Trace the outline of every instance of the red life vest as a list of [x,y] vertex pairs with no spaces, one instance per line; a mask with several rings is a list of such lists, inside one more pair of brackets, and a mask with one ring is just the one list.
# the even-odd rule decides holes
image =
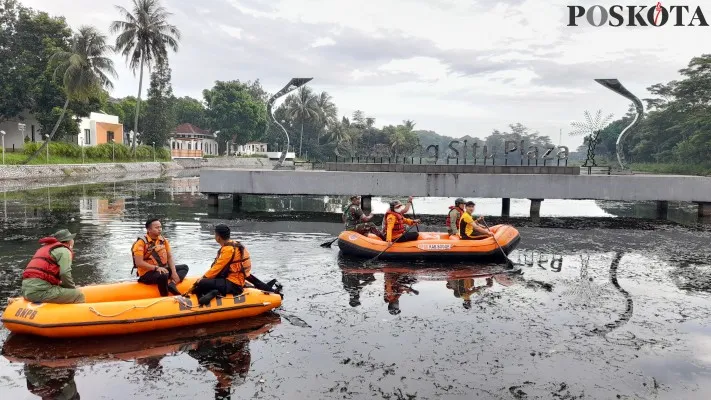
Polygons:
[[399,213],[390,210],[386,211],[385,219],[387,222],[387,218],[389,215],[393,215],[396,217],[396,221],[392,229],[392,235],[394,239],[402,235],[405,231],[404,221],[404,217]]
[[22,275],[23,280],[33,278],[41,279],[53,285],[59,285],[60,281],[60,267],[50,253],[54,248],[63,247],[68,248],[73,259],[73,252],[67,246],[53,238],[42,238],[39,243],[47,243],[39,248],[27,265]]
[[451,211],[455,209],[459,212],[459,216],[458,220],[462,218],[461,217],[463,214],[461,208],[454,206],[449,206],[449,211],[447,215],[446,222],[446,226],[448,230],[449,230],[451,222]]

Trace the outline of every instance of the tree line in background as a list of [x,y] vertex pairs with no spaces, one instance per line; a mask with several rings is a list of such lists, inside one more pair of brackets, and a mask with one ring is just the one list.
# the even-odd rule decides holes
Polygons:
[[[285,139],[279,127],[268,123],[265,104],[269,97],[259,81],[217,81],[212,88],[203,90],[203,99],[174,96],[167,50],[177,51],[181,35],[178,28],[168,23],[170,14],[155,0],[132,0],[131,10],[116,6],[120,19],[111,24],[110,31],[117,35],[114,47],[107,44],[108,39],[95,28],[82,26],[74,33],[64,19],[24,7],[16,0],[0,0],[0,122],[20,116],[24,112],[31,112],[38,119],[42,132],[49,132],[54,139],[70,138],[78,133],[78,120],[94,111],[117,115],[125,131],[140,131],[139,141],[144,144],[167,145],[171,133],[178,124],[189,123],[217,133],[220,153],[224,154],[228,143],[243,144],[250,141],[265,141],[272,150],[283,150]],[[290,134],[292,149],[299,157],[324,160],[334,157],[392,157],[425,156],[424,151],[429,145],[438,145],[440,158],[458,155],[448,147],[451,140],[458,140],[459,157],[463,157],[463,141],[468,141],[467,158],[473,158],[473,144],[477,145],[480,158],[486,145],[488,152],[503,156],[504,141],[510,140],[542,149],[551,144],[551,139],[518,123],[511,124],[506,131],[495,130],[483,140],[467,135],[456,139],[429,131],[415,130],[415,121],[405,120],[400,124],[375,127],[376,118],[359,110],[348,116],[339,116],[338,108],[330,94],[304,86],[288,96],[274,111],[275,117]],[[711,54],[691,59],[688,67],[680,71],[684,79],[653,85],[648,90],[657,97],[645,100],[649,111],[626,145],[626,157],[633,162],[692,164],[707,163],[711,155]],[[130,68],[139,75],[139,94],[145,67],[150,70],[150,85],[144,107],[140,97],[110,98],[107,90],[112,88],[111,78],[117,77],[108,54],[116,50],[125,57]],[[600,133],[596,154],[614,160],[616,139],[620,132],[631,120],[633,114],[629,113],[605,127]],[[573,158],[584,159],[584,144]]]
[[[677,164],[677,165],[700,166],[707,171],[711,169],[711,54],[705,54],[691,60],[686,68],[680,70],[681,79],[653,85],[648,88],[654,97],[643,99],[646,104],[646,114],[638,126],[634,128],[624,145],[625,156],[628,161],[635,163]],[[631,107],[626,115],[610,123],[600,133],[596,153],[611,160],[616,158],[616,140],[623,129],[633,121],[635,108]]]

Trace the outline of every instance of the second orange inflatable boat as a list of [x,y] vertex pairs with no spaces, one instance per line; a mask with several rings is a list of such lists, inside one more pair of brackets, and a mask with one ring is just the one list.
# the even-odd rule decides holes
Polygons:
[[[118,283],[80,287],[86,298],[86,303],[69,304],[31,303],[22,298],[9,299],[1,320],[5,327],[13,333],[35,335],[49,337],[73,337],[115,335],[150,331],[254,316],[264,313],[281,305],[281,299],[279,295],[247,287],[241,295],[213,299],[209,305],[202,307],[194,294],[187,298],[180,296],[160,297],[156,285],[146,285],[135,282]],[[177,286],[181,292],[187,291],[197,278],[187,278]]]
[[374,257],[385,250],[378,258],[383,259],[439,259],[462,260],[491,260],[502,259],[503,255],[497,246],[496,241],[507,255],[518,245],[520,238],[518,230],[509,225],[497,225],[490,228],[497,241],[490,237],[479,240],[462,240],[455,236],[450,236],[445,232],[419,232],[419,240],[401,243],[396,242],[388,249],[388,243],[373,234],[365,236],[352,231],[344,231],[339,235],[338,242],[342,254],[368,258]]

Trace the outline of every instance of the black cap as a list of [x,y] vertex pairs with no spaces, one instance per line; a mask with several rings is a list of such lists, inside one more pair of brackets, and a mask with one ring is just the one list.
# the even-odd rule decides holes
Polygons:
[[464,205],[469,206],[474,206],[476,205],[473,201],[469,201]]
[[457,198],[455,201],[455,205],[462,204],[466,203],[464,202],[466,201],[462,198]]

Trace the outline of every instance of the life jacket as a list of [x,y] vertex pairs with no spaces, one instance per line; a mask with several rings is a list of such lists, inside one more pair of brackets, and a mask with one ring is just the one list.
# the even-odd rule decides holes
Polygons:
[[40,243],[46,243],[38,249],[32,258],[28,263],[22,275],[23,279],[35,278],[44,280],[52,285],[59,285],[60,281],[60,266],[50,253],[54,249],[60,247],[64,247],[68,249],[73,260],[73,253],[71,249],[62,243],[57,241],[54,237],[40,239]]
[[392,229],[392,234],[393,238],[399,237],[404,234],[405,230],[404,218],[402,214],[395,212],[391,210],[386,211],[384,220],[387,221],[387,217],[390,215],[394,215],[396,217],[396,221]]
[[[239,279],[244,286],[244,280],[251,275],[251,262],[248,250],[238,241],[229,241],[224,245],[233,247],[233,254],[230,261],[217,276],[219,278],[226,279],[231,275],[236,274],[241,277]],[[222,249],[219,249],[215,261],[219,258]]]
[[[164,268],[167,264],[168,260],[168,253],[165,244],[166,240],[160,235],[158,238],[150,242],[144,237],[138,237],[132,248],[140,241],[144,242],[145,248],[143,258],[144,262]],[[131,273],[138,268],[134,261],[133,267]],[[133,260],[133,253],[130,258]],[[136,273],[139,276],[138,270]]]
[[448,232],[451,228],[451,211],[455,209],[458,211],[459,216],[457,220],[457,227],[459,227],[459,225],[463,212],[460,207],[453,206],[449,206],[449,211],[447,215],[446,222],[446,226],[448,230]]

